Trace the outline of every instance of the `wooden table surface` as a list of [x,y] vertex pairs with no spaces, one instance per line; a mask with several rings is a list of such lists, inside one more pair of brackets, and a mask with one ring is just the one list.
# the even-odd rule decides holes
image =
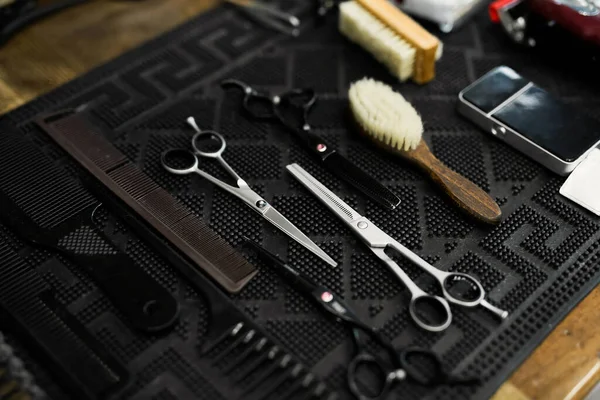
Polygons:
[[[105,1],[101,0],[70,9],[42,21],[21,32],[0,50],[0,114],[7,112],[109,60],[183,22],[216,4],[219,0],[185,0]],[[582,400],[600,378],[600,288],[596,288],[551,334],[499,390],[493,400],[552,400],[557,399]]]

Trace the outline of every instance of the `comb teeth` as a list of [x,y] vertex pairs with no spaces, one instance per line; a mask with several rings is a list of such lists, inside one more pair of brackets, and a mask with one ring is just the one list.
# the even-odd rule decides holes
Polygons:
[[177,226],[184,218],[191,216],[195,217],[192,212],[168,193],[162,189],[158,189],[139,199],[139,203],[152,213],[157,219],[170,228]]
[[159,189],[158,185],[142,172],[134,165],[130,163],[127,163],[119,168],[107,173],[114,181],[114,182],[136,200],[138,200],[153,191]]
[[[209,359],[211,367],[219,370],[221,374],[231,378],[238,385],[243,388],[245,397],[257,400],[271,400],[289,398],[293,394],[306,396],[305,398],[321,399],[329,394],[326,385],[314,376],[305,366],[266,337],[261,332],[251,328],[240,322],[230,328],[217,339],[202,350],[201,354]],[[282,397],[283,393],[287,393],[287,397]]]
[[[51,228],[60,224],[77,213],[96,203],[95,199],[69,177],[64,175],[64,171],[55,165],[39,150],[26,141],[9,133],[4,133],[0,138],[0,189],[7,196],[34,221],[43,228]],[[57,186],[61,190],[56,190]]]
[[167,240],[190,258],[198,266],[230,292],[238,292],[256,273],[256,268],[206,225],[204,221],[145,174],[113,145],[84,117],[79,114],[72,114],[55,123],[47,124],[42,120],[37,122],[54,140],[112,192],[159,232]]

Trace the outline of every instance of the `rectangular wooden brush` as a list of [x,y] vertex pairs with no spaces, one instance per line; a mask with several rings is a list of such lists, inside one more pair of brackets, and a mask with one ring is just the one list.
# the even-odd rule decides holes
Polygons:
[[402,81],[411,78],[416,82],[421,84],[429,82],[435,78],[435,64],[441,55],[442,45],[439,40],[402,11],[386,0],[353,0],[341,4],[339,28],[340,32],[369,52],[389,69],[391,73]]
[[[229,292],[237,292],[243,288],[257,272],[255,267],[223,239],[205,224],[203,220],[151,179],[105,138],[100,128],[94,125],[83,113],[63,112],[59,114],[43,116],[37,119],[37,124],[98,181],[102,186],[110,192],[107,197],[118,198],[132,212],[159,233],[160,237],[178,250],[199,269],[204,271]],[[173,249],[160,241],[154,241],[153,245],[167,259],[173,261]],[[185,275],[190,276],[188,268],[183,267]],[[175,263],[175,267],[182,268],[183,263]],[[155,236],[140,234],[145,237]]]

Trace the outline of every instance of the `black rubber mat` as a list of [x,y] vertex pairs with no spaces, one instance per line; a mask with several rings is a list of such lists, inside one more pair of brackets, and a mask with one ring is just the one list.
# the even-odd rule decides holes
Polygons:
[[[2,122],[16,127],[69,175],[77,168],[31,121],[40,112],[86,104],[96,118],[114,131],[110,139],[157,182],[184,201],[235,247],[245,234],[290,260],[291,264],[343,295],[367,322],[382,328],[398,347],[416,345],[436,349],[451,370],[481,377],[481,384],[470,387],[421,387],[407,383],[399,384],[390,399],[487,399],[570,310],[600,282],[600,226],[597,218],[558,195],[562,180],[461,118],[456,112],[457,92],[493,67],[505,64],[595,116],[600,116],[600,93],[576,71],[552,66],[532,52],[517,48],[488,22],[485,12],[454,33],[442,37],[445,49],[436,80],[427,85],[398,84],[370,56],[338,35],[335,20],[319,27],[307,26],[298,40],[278,35],[253,24],[230,8],[219,8],[4,116]],[[213,399],[220,390],[194,362],[203,335],[205,310],[199,296],[187,282],[128,232],[126,226],[104,210],[105,231],[117,239],[144,268],[181,301],[183,318],[168,336],[147,336],[130,330],[92,281],[83,272],[70,269],[58,260],[33,254],[27,258],[57,292],[57,298],[130,370],[132,383],[118,397],[126,399]],[[292,161],[300,164],[390,234],[441,269],[468,272],[480,278],[493,303],[510,311],[510,317],[501,324],[484,310],[453,307],[454,323],[444,333],[428,333],[416,327],[407,314],[408,292],[326,209],[292,179],[283,168]],[[479,225],[455,210],[424,176],[402,161],[377,152],[350,129],[346,116],[348,83],[367,75],[390,83],[414,104],[425,120],[426,139],[439,158],[489,192],[503,208],[503,222],[497,227]],[[290,349],[344,398],[350,397],[345,387],[345,368],[351,353],[349,334],[324,316],[262,264],[258,275],[240,294],[233,296],[237,305]],[[273,125],[248,121],[239,111],[239,93],[221,91],[219,81],[231,76],[274,91],[300,86],[313,87],[321,97],[311,117],[313,126],[351,160],[392,189],[403,200],[399,209],[391,213],[358,195],[314,161],[293,137]],[[202,128],[217,129],[229,140],[225,158],[253,187],[340,263],[337,269],[330,268],[249,211],[243,203],[201,179],[168,175],[159,164],[159,155],[166,147],[180,145],[190,133],[184,118],[194,115]],[[34,353],[23,356],[46,393],[57,399],[68,398],[36,362]],[[427,277],[407,265],[409,274],[426,285]]]

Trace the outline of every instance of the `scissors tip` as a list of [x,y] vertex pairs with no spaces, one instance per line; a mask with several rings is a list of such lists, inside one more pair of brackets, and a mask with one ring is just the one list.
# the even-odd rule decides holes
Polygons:
[[339,264],[332,259],[328,259],[330,260],[326,260],[327,263],[333,267],[337,267],[338,265]]
[[201,132],[200,128],[198,126],[194,117],[191,116],[187,118],[186,121],[196,132]]

